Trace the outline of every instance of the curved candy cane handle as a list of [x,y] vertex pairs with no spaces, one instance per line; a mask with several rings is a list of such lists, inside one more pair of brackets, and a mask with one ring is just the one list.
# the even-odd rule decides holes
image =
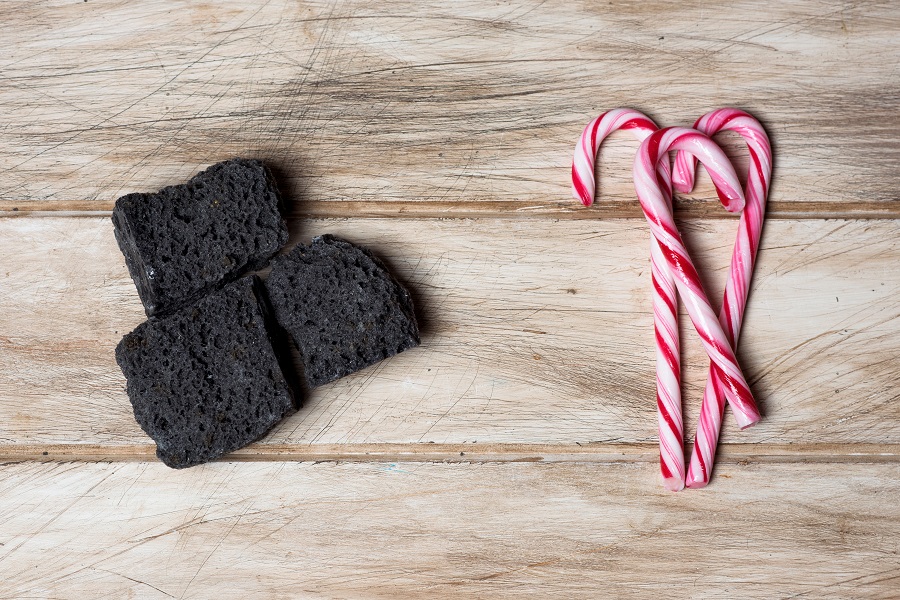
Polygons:
[[[572,167],[572,189],[574,198],[581,201],[584,206],[589,206],[593,203],[596,188],[595,177],[595,165],[600,146],[607,136],[618,130],[629,130],[641,142],[658,128],[653,121],[638,111],[622,108],[618,108],[606,112],[592,120],[585,128],[575,149]],[[671,177],[668,161],[661,161],[659,168],[660,174],[664,179],[666,186],[670,186]]]

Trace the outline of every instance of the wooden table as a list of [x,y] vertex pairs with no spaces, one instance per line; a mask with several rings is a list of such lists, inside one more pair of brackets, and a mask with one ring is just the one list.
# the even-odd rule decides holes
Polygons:
[[[900,158],[900,6],[890,2],[743,2],[716,9],[706,3],[548,2],[146,2],[68,0],[0,4],[0,422],[0,598],[900,598],[900,210],[897,175]],[[303,408],[260,441],[213,464],[175,472],[155,461],[153,445],[134,421],[112,348],[144,315],[113,236],[109,213],[117,196],[179,182],[211,163],[236,155],[263,158],[275,167],[291,204],[293,241],[330,231],[374,249],[412,288],[423,320],[423,346],[310,393]],[[634,142],[616,134],[602,152],[598,205],[584,210],[569,197],[570,154],[583,125],[600,111],[622,105],[644,110],[663,124],[688,124],[710,108],[736,104],[762,119],[776,147],[776,176],[739,357],[766,415],[760,426],[740,433],[728,415],[714,481],[706,490],[670,494],[658,485],[647,231],[629,181]],[[720,209],[705,174],[696,193],[677,202],[686,237],[712,289],[721,291],[737,220]],[[707,365],[692,330],[684,327],[686,416],[691,438]],[[736,137],[721,136],[743,173],[746,154]]]

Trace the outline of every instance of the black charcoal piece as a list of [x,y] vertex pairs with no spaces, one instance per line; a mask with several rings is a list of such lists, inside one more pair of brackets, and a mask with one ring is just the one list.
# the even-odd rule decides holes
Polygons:
[[321,385],[373,364],[419,344],[419,334],[410,295],[387,271],[382,263],[367,251],[352,244],[329,235],[314,238],[310,246],[299,245],[289,253],[275,259],[266,287],[277,321],[287,332],[301,355],[306,382],[311,387]]
[[116,348],[116,359],[127,380],[127,389],[137,423],[157,443],[157,456],[169,467],[183,468],[209,461],[258,439],[294,408],[292,392],[286,380],[273,347],[278,346],[277,327],[268,315],[261,282],[253,274],[231,283],[201,300],[168,316],[146,321],[124,337]]
[[234,159],[213,165],[184,184],[167,187],[156,193],[134,193],[120,197],[116,202],[112,217],[115,235],[148,316],[168,313],[199,298],[205,292],[246,272],[263,266],[288,240],[288,230],[280,212],[281,199],[273,179],[264,165],[258,160]]

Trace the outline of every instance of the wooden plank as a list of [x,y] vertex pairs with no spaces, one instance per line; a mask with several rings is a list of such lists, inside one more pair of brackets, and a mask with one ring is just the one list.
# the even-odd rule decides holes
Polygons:
[[17,464],[0,466],[0,514],[3,520],[0,572],[4,583],[0,598],[49,597],[234,598],[341,597],[366,598],[645,598],[649,596],[765,599],[795,597],[883,599],[895,597],[900,573],[900,521],[895,500],[900,492],[900,465],[722,465],[715,487],[702,492],[666,493],[655,484],[655,465],[415,464],[219,463],[176,472],[158,464]]
[[[237,154],[262,157],[276,166],[299,212],[323,217],[358,206],[327,208],[327,202],[349,200],[366,207],[396,202],[407,212],[504,211],[500,202],[513,202],[518,213],[570,213],[568,172],[573,146],[584,124],[602,110],[622,105],[643,109],[665,125],[686,124],[716,106],[737,104],[762,118],[777,148],[772,208],[777,215],[900,216],[894,175],[899,156],[895,66],[900,62],[900,10],[895,3],[804,0],[771,4],[740,2],[713,9],[708,3],[614,2],[594,5],[555,0],[514,5],[478,2],[300,2],[277,0],[259,4],[236,1],[214,3],[118,0],[109,2],[7,2],[0,6],[5,54],[0,60],[0,128],[5,132],[0,147],[0,210],[109,210],[118,195],[182,181],[205,165]],[[612,140],[601,171],[603,200],[615,203],[611,212],[637,216],[629,174],[634,143],[623,134]],[[706,184],[692,197],[699,202],[714,202]]]
[[[363,219],[295,222],[294,240],[329,231],[372,248],[408,283],[417,301],[424,331],[423,346],[312,392],[303,410],[284,421],[265,441],[280,446],[319,444],[481,443],[653,443],[656,430],[646,225],[640,221],[530,223],[504,220],[432,221]],[[893,221],[783,221],[767,224],[740,354],[745,370],[767,417],[760,426],[736,433],[729,418],[723,440],[734,443],[897,444],[900,404],[897,399],[900,292],[900,223]],[[112,350],[120,338],[144,317],[107,218],[24,218],[0,220],[0,443],[33,447],[50,444],[141,445],[148,441],[134,421]],[[721,289],[734,220],[693,222],[684,229],[712,288]],[[694,335],[685,325],[685,387],[690,431],[708,366]]]

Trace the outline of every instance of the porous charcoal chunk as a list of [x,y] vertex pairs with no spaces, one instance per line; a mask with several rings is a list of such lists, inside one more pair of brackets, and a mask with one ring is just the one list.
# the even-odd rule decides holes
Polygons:
[[168,313],[195,300],[211,289],[265,264],[288,240],[288,230],[280,212],[281,199],[271,174],[258,160],[233,159],[211,166],[184,184],[167,187],[156,193],[134,193],[120,197],[116,202],[112,217],[115,235],[148,316]]
[[169,467],[183,468],[209,461],[258,439],[294,408],[292,391],[279,364],[273,344],[277,346],[277,326],[270,322],[260,281],[256,276],[247,276],[168,316],[144,322],[121,340],[116,349],[116,359],[127,380],[127,390],[137,422],[157,444],[157,456]]
[[301,355],[305,379],[310,387],[322,385],[373,364],[419,344],[419,333],[410,295],[388,272],[382,263],[366,250],[329,235],[314,238],[309,246],[298,245],[289,253],[275,259],[266,287],[277,321],[287,332]]

